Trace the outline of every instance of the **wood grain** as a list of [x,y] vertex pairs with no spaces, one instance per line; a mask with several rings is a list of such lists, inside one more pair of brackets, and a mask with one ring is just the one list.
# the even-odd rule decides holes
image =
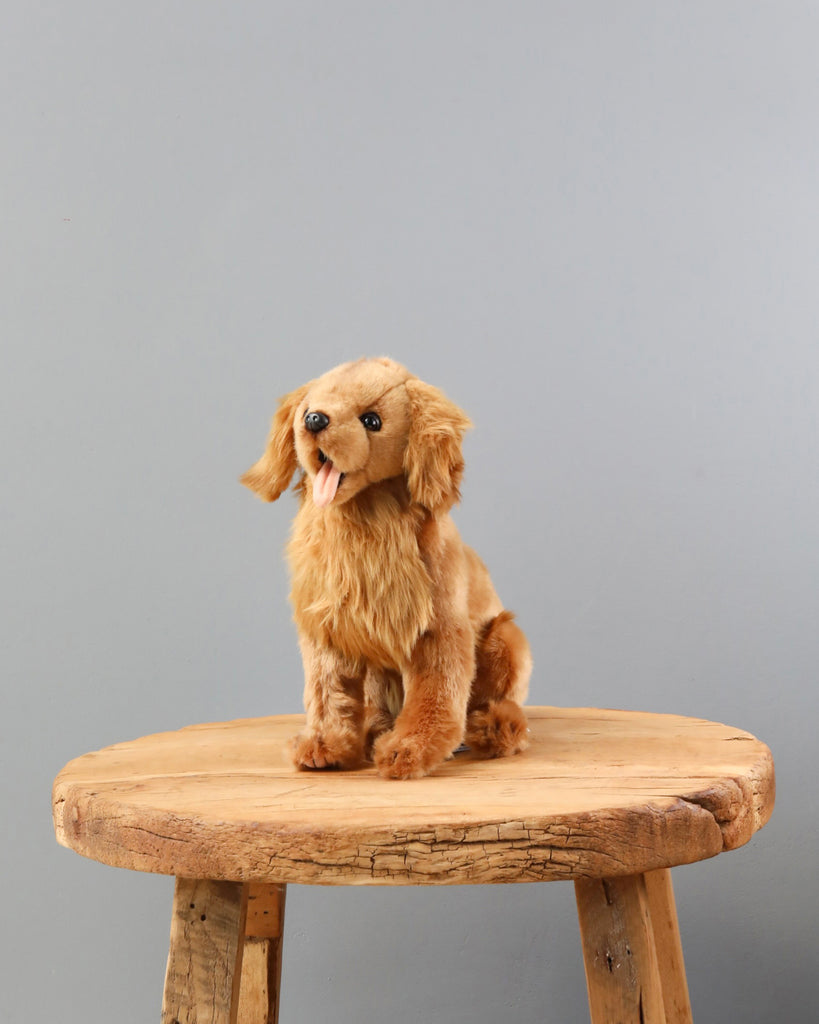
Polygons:
[[575,885],[592,1024],[667,1024],[657,952],[655,945],[644,874],[608,879],[578,879]]
[[53,810],[58,841],[84,855],[120,867],[190,877],[273,883],[368,884],[442,884],[528,881],[628,875],[703,859],[745,843],[771,816],[775,789],[771,752],[750,734],[721,724],[676,716],[589,709],[529,708],[531,747],[521,755],[486,762],[461,753],[428,778],[402,784],[380,779],[370,767],[356,772],[296,772],[287,761],[287,741],[304,725],[302,716],[284,716],[197,726],[123,743],[69,762],[55,781]]
[[666,1020],[666,1024],[692,1024],[692,1015],[670,871],[666,869],[646,873],[644,877],[655,946],[657,954]]
[[162,1024],[237,1024],[237,1010],[247,898],[247,887],[237,883],[176,879],[170,945],[162,1011]]
[[637,875],[607,879],[577,879],[575,885],[592,1024],[609,1024],[612,1020],[628,1024],[693,1024],[670,872],[664,869]]
[[286,892],[286,886],[253,884],[249,886],[248,914],[246,922],[239,1005],[238,1024],[277,1024],[279,1015],[283,940],[284,913]]

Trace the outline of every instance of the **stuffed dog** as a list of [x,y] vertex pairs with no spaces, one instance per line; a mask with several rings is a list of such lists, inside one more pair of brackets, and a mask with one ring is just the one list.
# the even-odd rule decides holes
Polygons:
[[304,666],[306,729],[293,743],[294,764],[300,769],[353,768],[372,759],[381,775],[396,780],[428,775],[464,741],[479,756],[494,757],[515,754],[527,746],[527,724],[521,706],[526,697],[532,662],[527,640],[497,596],[484,563],[461,540],[448,511],[458,500],[464,465],[461,444],[470,420],[443,394],[389,359],[365,359],[339,366],[280,399],[263,456],[240,480],[267,502],[277,500],[299,468],[299,507],[288,548],[292,582],[291,598]]

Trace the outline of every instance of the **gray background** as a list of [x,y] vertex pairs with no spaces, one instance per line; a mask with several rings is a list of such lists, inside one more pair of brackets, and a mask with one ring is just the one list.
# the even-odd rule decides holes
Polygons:
[[[696,1021],[816,1021],[817,640],[817,383],[818,12],[812,4],[144,2],[13,5],[2,30],[2,444],[4,878],[2,1020],[102,1024],[159,1020],[172,881],[105,868],[55,846],[49,818],[50,780],[68,758],[113,742],[194,722],[299,710],[301,673],[281,554],[295,501],[265,507],[235,482],[260,452],[276,396],[338,362],[364,354],[390,354],[445,390],[473,416],[459,528],[490,564],[498,589],[531,637],[536,661],[532,702],[636,708],[714,718],[760,734],[777,757],[780,802],[770,826],[739,852],[674,872]],[[579,1022],[588,1019],[571,885],[406,890],[290,889],[282,1021]]]

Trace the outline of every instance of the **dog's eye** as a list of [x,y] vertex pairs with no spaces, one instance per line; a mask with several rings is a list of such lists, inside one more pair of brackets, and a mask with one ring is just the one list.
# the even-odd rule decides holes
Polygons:
[[374,412],[367,412],[360,417],[360,420],[364,426],[368,431],[376,432],[380,430],[382,426],[382,422],[380,416]]

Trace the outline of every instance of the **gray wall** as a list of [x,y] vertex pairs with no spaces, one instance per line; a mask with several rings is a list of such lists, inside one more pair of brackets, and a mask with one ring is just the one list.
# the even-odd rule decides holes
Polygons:
[[[817,386],[819,15],[814,4],[368,2],[80,2],[7,9],[2,35],[2,312],[3,660],[4,878],[2,1020],[137,1024],[159,1017],[172,881],[104,868],[55,846],[49,819],[50,780],[66,760],[92,748],[193,722],[299,710],[301,674],[281,555],[294,499],[264,507],[235,481],[259,453],[276,396],[340,361],[364,354],[390,354],[444,389],[474,417],[459,527],[490,565],[500,592],[531,637],[536,657],[532,702],[636,708],[719,719],[761,735],[777,757],[780,797],[771,825],[739,852],[675,872],[695,1016],[702,1023],[817,1020],[816,776],[818,499]],[[288,907],[283,1021],[580,1022],[588,1019],[571,885],[401,891],[292,888]]]

